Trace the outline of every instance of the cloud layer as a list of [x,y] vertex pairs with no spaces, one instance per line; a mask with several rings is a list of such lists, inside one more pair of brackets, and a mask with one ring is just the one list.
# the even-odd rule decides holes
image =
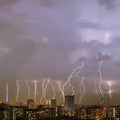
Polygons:
[[[73,69],[81,64],[81,58],[85,58],[85,66],[83,70],[76,80],[76,86],[79,82],[79,78],[83,76],[86,80],[85,85],[90,87],[87,89],[95,87],[92,83],[93,80],[99,81],[98,68],[98,60],[105,60],[102,69],[103,77],[105,81],[110,80],[119,82],[120,76],[119,72],[120,70],[120,62],[119,64],[120,56],[120,50],[119,46],[120,36],[120,18],[119,11],[120,13],[119,5],[120,5],[118,0],[85,0],[68,0],[64,1],[64,0],[59,1],[53,0],[29,0],[29,2],[24,0],[4,0],[0,2],[0,67],[1,85],[3,81],[5,85],[8,81],[11,87],[13,84],[16,90],[15,81],[19,79],[24,81],[25,80],[32,80],[37,79],[41,82],[43,78],[51,78],[52,81],[60,80],[64,83],[67,79],[68,75],[72,72]],[[15,91],[11,98],[15,98]],[[4,93],[5,87],[1,88]],[[12,93],[14,89],[10,87]],[[90,96],[87,92],[85,96]]]

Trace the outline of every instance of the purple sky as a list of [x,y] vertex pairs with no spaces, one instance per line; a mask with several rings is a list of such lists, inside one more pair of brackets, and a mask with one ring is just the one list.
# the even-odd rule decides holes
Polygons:
[[[57,90],[57,85],[56,81],[61,81],[61,84],[63,84],[67,81],[68,77],[74,68],[81,65],[81,58],[84,58],[85,65],[80,74],[75,78],[71,80],[71,83],[74,87],[76,96],[78,96],[77,101],[78,103],[79,93],[79,86],[81,77],[85,77],[84,83],[86,88],[85,97],[83,98],[85,102],[83,103],[92,103],[93,99],[95,103],[99,98],[95,91],[95,86],[97,86],[100,80],[99,75],[99,62],[103,60],[103,62],[101,70],[103,79],[102,88],[106,97],[108,92],[108,81],[112,81],[112,98],[111,103],[119,103],[120,81],[120,21],[120,0],[0,0],[0,81],[2,85],[0,89],[2,94],[6,93],[5,92],[5,87],[8,81],[9,86],[10,96],[10,102],[12,103],[15,99],[17,87],[16,88],[15,81],[20,79],[20,86],[23,87],[24,91],[27,91],[25,84],[25,80],[38,80],[41,84],[39,84],[38,97],[40,93],[42,80],[46,78],[50,78]],[[23,95],[24,92],[21,89],[20,94],[24,100],[27,93]],[[34,86],[31,82],[31,87],[32,91],[31,96],[33,96]],[[48,91],[52,89],[49,87]],[[59,90],[56,91],[60,94]]]

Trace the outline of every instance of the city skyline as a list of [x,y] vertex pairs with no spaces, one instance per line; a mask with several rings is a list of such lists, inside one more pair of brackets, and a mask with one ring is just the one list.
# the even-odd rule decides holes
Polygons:
[[[1,0],[0,3],[0,94],[5,101],[6,90],[9,94],[9,102],[13,103],[20,99],[24,101],[29,97],[42,101],[45,97],[49,98],[57,96],[62,101],[64,95],[68,94],[72,95],[73,94],[77,96],[77,103],[83,103],[85,104],[98,102],[101,96],[104,97],[109,98],[112,104],[119,104],[120,96],[119,97],[120,87],[120,50],[119,46],[120,42],[120,14],[120,0],[65,0],[33,0],[29,0],[29,2],[24,0]],[[8,85],[8,91],[6,87],[6,86]],[[20,95],[16,96],[18,92]]]

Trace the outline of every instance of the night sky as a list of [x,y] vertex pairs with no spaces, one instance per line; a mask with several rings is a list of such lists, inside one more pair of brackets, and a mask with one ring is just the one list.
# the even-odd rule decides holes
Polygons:
[[[1,99],[4,100],[7,83],[9,88],[9,102],[13,104],[16,100],[16,98],[18,87],[16,84],[16,80],[20,87],[18,99],[19,102],[26,102],[28,89],[26,83],[27,80],[30,88],[30,97],[33,98],[34,96],[34,81],[37,80],[37,91],[36,100],[38,104],[42,94],[42,86],[43,80],[49,78],[52,85],[49,84],[46,93],[46,98],[50,100],[53,95],[53,85],[56,92],[56,97],[58,100],[61,93],[58,84],[59,82],[62,87],[67,80],[73,70],[77,67],[82,65],[84,61],[84,65],[79,74],[71,79],[70,83],[73,87],[75,92],[76,99],[76,103],[80,103],[80,96],[84,91],[84,96],[82,99],[82,104],[92,104],[97,103],[100,99],[99,83],[105,97],[109,99],[109,87],[111,82],[111,94],[112,96],[110,102],[112,104],[120,104],[120,94],[119,96],[120,88],[120,21],[120,0],[0,0],[0,87]],[[72,94],[68,83],[65,87],[65,94]],[[101,83],[100,73],[101,71],[103,81]],[[84,84],[81,88],[81,79]],[[80,95],[80,88],[83,91]],[[101,61],[101,69],[99,69]]]

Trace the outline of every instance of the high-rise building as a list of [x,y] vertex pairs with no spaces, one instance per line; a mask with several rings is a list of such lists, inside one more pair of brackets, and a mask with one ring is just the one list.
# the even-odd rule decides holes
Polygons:
[[64,116],[65,115],[64,106],[62,105],[58,106],[57,107],[57,116]]
[[69,95],[65,96],[65,110],[68,111],[73,111],[74,109],[74,96],[72,95]]
[[16,120],[16,113],[15,110],[16,112],[16,107],[14,106],[9,106],[9,119],[12,120]]
[[56,108],[56,99],[54,98],[52,99],[51,100],[51,108]]

